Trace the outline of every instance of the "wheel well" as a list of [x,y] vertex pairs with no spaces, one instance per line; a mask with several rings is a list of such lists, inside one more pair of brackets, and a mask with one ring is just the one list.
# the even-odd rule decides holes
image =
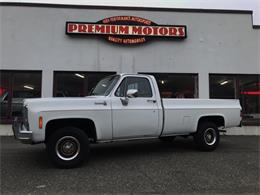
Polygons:
[[96,129],[94,122],[92,120],[88,119],[72,118],[73,119],[68,118],[70,119],[58,119],[49,121],[46,126],[45,132],[46,132],[45,136],[45,140],[47,140],[50,135],[57,130],[66,127],[75,127],[83,130],[88,136],[91,140],[89,141],[94,142],[97,140]]
[[198,126],[202,123],[206,122],[210,122],[214,123],[217,127],[225,126],[225,124],[224,117],[222,116],[203,116],[205,117],[201,117],[198,122]]

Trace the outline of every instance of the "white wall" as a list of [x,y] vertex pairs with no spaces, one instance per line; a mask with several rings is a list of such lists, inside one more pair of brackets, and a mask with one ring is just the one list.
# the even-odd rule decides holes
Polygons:
[[[53,71],[57,70],[94,71],[141,72],[191,73],[199,73],[199,98],[208,98],[209,94],[208,79],[208,73],[256,74],[260,74],[260,52],[259,48],[260,38],[260,29],[252,29],[252,19],[250,14],[240,13],[213,13],[158,11],[89,9],[33,7],[1,6],[1,31],[0,64],[1,69],[16,70],[43,70],[43,87],[42,96],[47,97],[52,95],[53,75]],[[153,21],[158,24],[166,24],[187,25],[188,38],[182,41],[160,40],[151,41],[146,44],[137,46],[125,46],[117,45],[107,42],[100,37],[83,37],[73,38],[65,34],[65,21],[95,22],[108,17],[118,15],[130,15],[142,17]]]

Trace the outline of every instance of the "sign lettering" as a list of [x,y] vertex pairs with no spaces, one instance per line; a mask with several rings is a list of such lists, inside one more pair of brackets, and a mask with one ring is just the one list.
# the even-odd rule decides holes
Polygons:
[[159,25],[149,20],[143,18],[132,16],[114,16],[116,17],[107,18],[100,21],[96,23],[69,22],[66,23],[66,34],[71,35],[79,35],[77,34],[86,35],[101,35],[105,37],[108,41],[121,44],[138,44],[146,42],[148,39],[159,38],[185,39],[187,37],[186,26],[176,25]]

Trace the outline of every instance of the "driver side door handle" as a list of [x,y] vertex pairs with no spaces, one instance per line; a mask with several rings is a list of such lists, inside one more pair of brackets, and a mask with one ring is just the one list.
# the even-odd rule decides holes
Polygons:
[[102,105],[106,106],[107,105],[106,101],[102,101],[104,102],[96,102],[93,104],[98,105]]
[[148,101],[147,99],[147,102],[156,103],[158,101],[149,99]]

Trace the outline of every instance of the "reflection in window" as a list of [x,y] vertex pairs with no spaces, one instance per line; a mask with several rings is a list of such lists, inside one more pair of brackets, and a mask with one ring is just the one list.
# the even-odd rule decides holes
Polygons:
[[161,96],[164,98],[198,98],[198,75],[196,74],[185,74],[165,73],[146,73],[144,74],[149,74],[154,76],[157,82]]
[[54,72],[54,83],[53,96],[56,97],[80,97],[87,96],[100,80],[107,76],[114,74],[116,73],[112,72],[62,72]]
[[239,99],[242,107],[243,125],[260,125],[260,75],[225,75],[211,74],[209,78],[210,82],[210,98],[231,99]]
[[210,80],[210,98],[223,99],[235,99],[235,80],[234,76],[216,76],[212,77],[211,75]]

